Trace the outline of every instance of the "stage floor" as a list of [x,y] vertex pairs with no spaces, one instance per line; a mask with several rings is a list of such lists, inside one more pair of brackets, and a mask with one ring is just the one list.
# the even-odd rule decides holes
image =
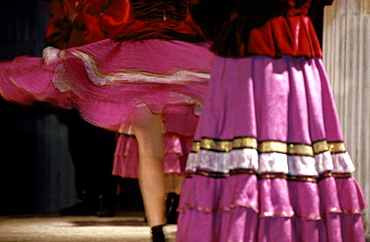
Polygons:
[[[101,218],[94,216],[70,216],[62,217],[55,213],[22,215],[0,216],[0,242],[150,242],[150,229],[144,221],[144,215],[142,211],[118,211],[117,216],[109,218]],[[164,230],[168,242],[175,242],[177,227],[176,225],[165,225]],[[366,234],[366,242],[370,242],[370,234]]]
[[[55,213],[5,216],[0,216],[0,241],[13,242],[93,242],[97,241],[102,242],[150,242],[150,229],[144,221],[144,216],[142,212],[128,211],[119,211],[115,217],[107,218],[101,218],[94,216],[70,216],[62,217]],[[177,225],[167,225],[163,228],[167,239],[170,242],[175,241]]]

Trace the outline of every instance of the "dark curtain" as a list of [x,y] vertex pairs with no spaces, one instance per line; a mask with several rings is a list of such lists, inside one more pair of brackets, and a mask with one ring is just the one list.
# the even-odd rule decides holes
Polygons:
[[[1,153],[0,186],[1,195],[0,200],[0,214],[18,214],[57,211],[61,208],[75,202],[75,196],[73,176],[74,172],[67,145],[66,127],[60,122],[56,113],[58,111],[41,104],[31,107],[23,107],[0,99],[0,141]],[[39,0],[2,0],[0,11],[0,60],[10,60],[19,55],[41,56],[42,50],[45,46],[44,35],[49,16]]]

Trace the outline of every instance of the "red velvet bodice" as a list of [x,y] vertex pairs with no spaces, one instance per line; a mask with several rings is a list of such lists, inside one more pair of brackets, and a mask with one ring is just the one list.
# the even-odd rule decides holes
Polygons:
[[235,12],[231,21],[226,23],[214,41],[212,49],[217,55],[236,58],[260,55],[270,56],[276,58],[286,55],[291,55],[297,57],[301,56],[312,57],[322,57],[322,51],[313,26],[310,19],[307,15],[311,4],[311,0],[237,0]]
[[44,0],[45,5],[52,16],[47,28],[46,35],[46,40],[48,44],[58,48],[66,48],[73,47],[95,42],[112,36],[114,35],[118,28],[128,21],[129,13],[129,7],[124,0]]
[[191,42],[200,42],[205,41],[205,37],[199,27],[189,18],[188,9],[189,0],[130,0],[131,14],[132,21],[122,28],[119,33],[115,38],[115,40],[120,41],[135,40],[156,39],[179,40]]

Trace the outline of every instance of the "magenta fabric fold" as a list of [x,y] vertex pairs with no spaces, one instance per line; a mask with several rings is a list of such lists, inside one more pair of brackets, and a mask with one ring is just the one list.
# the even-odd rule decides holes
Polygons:
[[186,179],[179,207],[180,215],[179,220],[178,241],[228,241],[269,241],[273,240],[278,241],[364,241],[364,237],[360,211],[365,207],[365,202],[357,184],[353,178],[326,178],[316,183],[312,182],[290,181],[282,179],[265,179],[257,180],[256,175],[232,175],[227,178],[212,178],[195,175],[193,177]]
[[[192,142],[192,137],[180,137],[174,134],[164,134],[164,151],[163,168],[165,174],[170,174],[182,176],[186,176],[185,167],[187,158],[191,148]],[[127,136],[121,134],[118,138],[114,158],[114,162],[112,174],[118,176],[125,178],[138,178],[138,167],[139,163],[138,146],[136,138],[133,136]]]
[[0,62],[0,81],[1,95],[5,100],[17,103],[23,105],[32,105],[35,101],[44,102],[48,102],[58,107],[67,108],[69,109],[73,107],[67,93],[62,93],[54,87],[52,80],[54,76],[54,72],[59,62],[44,63],[44,59],[35,57],[21,56],[23,57],[18,57],[12,61]]
[[284,56],[280,59],[259,56],[239,59],[217,57],[212,72],[212,80],[202,115],[206,117],[219,117],[201,119],[197,129],[202,131],[197,133],[194,139],[199,140],[203,137],[222,139],[230,139],[247,136],[256,137],[259,141],[266,140],[276,140],[285,142],[310,144],[314,141],[322,140],[335,141],[343,140],[333,98],[329,88],[328,79],[321,59],[317,58],[311,59]]

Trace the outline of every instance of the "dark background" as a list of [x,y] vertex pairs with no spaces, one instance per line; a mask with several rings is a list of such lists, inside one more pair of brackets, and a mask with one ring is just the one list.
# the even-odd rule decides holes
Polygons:
[[[60,137],[63,133],[63,127],[58,123],[57,119],[47,112],[42,106],[36,107],[22,107],[12,103],[8,103],[0,99],[0,141],[1,157],[0,184],[1,198],[0,214],[12,214],[51,211],[74,201],[73,178],[62,181],[61,173],[73,174],[73,168],[66,152],[55,152],[55,148],[64,150],[68,147],[58,147],[61,143],[55,145],[58,141],[62,141]],[[15,1],[4,0],[0,9],[0,60],[10,60],[17,56],[23,55],[40,56],[42,51],[45,46],[44,35],[49,16],[41,4],[41,1],[19,0]],[[59,164],[54,168],[50,167],[53,156],[58,157]],[[53,194],[56,189],[58,194],[65,190],[63,199]],[[43,140],[43,136],[48,136],[51,131],[49,140]],[[43,125],[47,129],[40,129]]]
[[[78,201],[76,197],[74,183],[74,170],[68,148],[67,137],[67,128],[64,123],[59,120],[61,110],[56,110],[40,103],[32,107],[22,107],[16,104],[9,103],[0,98],[0,215],[55,212]],[[42,50],[46,47],[44,38],[46,27],[50,17],[40,0],[2,0],[0,10],[0,60],[11,60],[18,56],[24,55],[35,56],[41,56]],[[121,187],[121,194],[119,202],[119,208],[126,209],[141,209],[142,205],[137,180],[131,179],[120,179]]]

